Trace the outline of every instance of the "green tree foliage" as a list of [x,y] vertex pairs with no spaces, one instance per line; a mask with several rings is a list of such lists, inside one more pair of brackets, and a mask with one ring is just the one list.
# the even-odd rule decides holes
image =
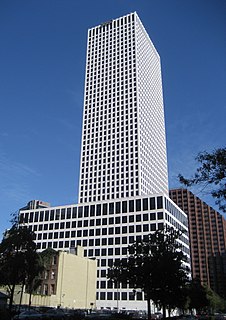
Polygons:
[[206,295],[208,300],[211,313],[218,312],[225,312],[226,308],[226,301],[217,294],[210,288],[209,289],[206,285],[205,289],[206,291]]
[[36,246],[34,240],[34,234],[28,229],[23,227],[19,227],[15,223],[10,230],[6,232],[5,236],[0,244],[0,285],[7,286],[10,296],[10,309],[11,309],[15,287],[18,283],[24,285],[26,282],[31,283],[32,278],[36,276],[35,269],[36,271],[36,259],[38,259],[38,255],[36,251]]
[[207,293],[206,288],[202,286],[200,279],[196,278],[192,280],[191,280],[187,288],[188,289],[187,293],[189,298],[189,302],[188,307],[190,310],[195,309],[196,309],[197,313],[199,313],[205,309],[209,307],[209,301],[207,297]]
[[209,185],[213,187],[213,189],[210,194],[216,199],[215,202],[223,212],[226,212],[226,148],[220,148],[215,150],[211,153],[206,152],[202,152],[197,155],[196,160],[201,164],[196,170],[194,176],[189,179],[185,178],[183,175],[179,174],[179,181],[188,187],[194,185],[200,185],[204,188]]
[[163,309],[164,317],[166,313],[166,308],[171,309],[182,303],[181,298],[183,289],[188,280],[188,270],[185,266],[186,256],[181,250],[181,246],[178,240],[183,233],[172,228],[162,230],[159,230],[140,241],[136,241],[135,243],[128,247],[128,254],[127,258],[122,259],[114,264],[108,271],[108,278],[116,284],[121,283],[128,283],[135,289],[140,288],[145,294],[148,305],[148,312],[149,318],[151,313],[150,306],[150,300],[152,300],[158,305],[164,308]]

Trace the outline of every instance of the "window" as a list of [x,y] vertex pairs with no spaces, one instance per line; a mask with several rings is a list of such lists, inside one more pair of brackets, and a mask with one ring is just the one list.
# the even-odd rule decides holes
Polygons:
[[150,198],[150,210],[156,209],[155,208],[155,198],[153,197],[154,198]]
[[129,200],[129,212],[134,212],[134,200]]
[[162,209],[163,207],[163,202],[162,199],[163,201],[162,197],[157,197],[157,209]]
[[121,211],[121,202],[116,202],[116,213],[120,213]]
[[141,211],[141,201],[142,200],[138,199],[136,201],[136,211]]
[[127,201],[123,201],[122,204],[122,213],[126,213],[127,211]]
[[150,213],[150,220],[156,220],[156,213],[154,212],[155,213]]
[[143,200],[143,211],[148,210],[148,199],[146,198],[144,199]]

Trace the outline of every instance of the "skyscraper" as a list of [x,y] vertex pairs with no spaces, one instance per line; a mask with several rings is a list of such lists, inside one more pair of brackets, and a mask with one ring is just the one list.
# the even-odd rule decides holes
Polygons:
[[[158,54],[136,13],[131,14],[102,24],[88,30],[87,54],[82,137],[80,179],[79,204],[20,211],[20,221],[36,232],[36,242],[39,250],[50,248],[58,250],[69,250],[80,244],[84,247],[84,255],[98,260],[96,304],[98,308],[109,308],[146,309],[144,295],[141,291],[134,294],[133,288],[124,284],[117,287],[107,280],[108,269],[115,261],[126,258],[129,245],[148,236],[149,233],[166,226],[188,231],[186,214],[168,198],[168,182],[163,104],[160,59]],[[187,255],[189,265],[189,240],[186,233],[181,239],[183,250]]]
[[131,196],[157,193],[162,192],[168,195],[168,182],[166,150],[164,116],[161,73],[160,58],[156,50],[136,13],[130,14],[89,29],[88,35],[86,70],[81,157],[79,203],[120,198]]
[[[219,286],[215,284],[217,277],[216,270],[220,260],[225,261],[225,258],[219,256],[226,252],[226,221],[222,215],[204,202],[190,191],[186,189],[172,189],[169,193],[172,200],[188,215],[191,249],[191,260],[192,274],[193,278],[199,278],[203,284],[205,284],[217,291]],[[218,269],[219,274],[219,268]]]

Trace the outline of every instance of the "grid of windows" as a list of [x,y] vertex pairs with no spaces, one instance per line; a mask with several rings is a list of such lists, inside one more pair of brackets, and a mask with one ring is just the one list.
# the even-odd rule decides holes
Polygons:
[[[84,246],[84,255],[87,257],[95,257],[98,261],[97,297],[101,300],[107,300],[111,296],[114,301],[114,286],[106,280],[107,267],[112,266],[113,262],[126,256],[128,245],[133,243],[136,240],[140,240],[152,232],[158,229],[162,229],[164,225],[173,226],[187,231],[187,218],[183,211],[178,209],[170,199],[162,195],[154,195],[149,197],[140,197],[126,198],[119,200],[91,203],[38,210],[20,211],[20,222],[26,224],[36,233],[36,242],[39,250],[43,250],[49,247],[59,250],[64,249],[68,250],[78,245]],[[120,286],[120,299],[141,301],[144,298],[139,294],[131,297],[131,288]],[[189,257],[189,243],[188,236],[184,235],[181,239],[183,246],[183,250]]]
[[[88,31],[87,55],[83,121],[79,198],[80,203],[87,202],[121,198],[126,197],[159,192],[168,192],[167,185],[167,178],[163,105],[161,98],[161,72],[159,66],[159,57],[155,63],[149,59],[149,70],[144,80],[142,80],[146,62],[144,58],[157,55],[156,51],[145,31],[136,13],[128,15],[93,28]],[[152,86],[152,99],[143,101],[143,97],[150,91],[150,86],[142,92],[143,82],[148,83]],[[139,136],[142,144],[149,145],[149,139],[156,145],[151,153],[152,145],[147,150],[143,147],[143,153],[139,150],[143,146],[138,144]],[[142,125],[145,114],[149,115],[145,123],[145,130]],[[157,184],[156,177],[160,176],[158,167],[163,177]],[[155,126],[150,125],[150,113],[154,123],[158,120]],[[152,105],[159,95],[157,107]],[[154,159],[151,164],[156,166],[151,167],[147,159]],[[154,130],[161,121],[160,130]],[[155,152],[160,142],[159,152]],[[146,131],[146,124],[150,129]],[[146,135],[150,137],[144,141]]]

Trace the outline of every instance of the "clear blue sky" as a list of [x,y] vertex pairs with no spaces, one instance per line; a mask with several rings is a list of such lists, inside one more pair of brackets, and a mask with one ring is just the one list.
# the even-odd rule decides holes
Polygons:
[[179,172],[189,176],[193,171],[195,166],[194,156],[200,151],[225,146],[226,88],[226,0],[220,0],[56,0],[1,0],[0,5],[0,106],[1,110],[0,123],[0,238],[4,228],[9,227],[10,214],[22,207],[31,199],[40,199],[55,205],[77,203],[79,169],[85,63],[87,28],[134,11],[138,14],[161,56],[165,105],[165,115],[167,139],[170,188],[178,187],[177,176]]

